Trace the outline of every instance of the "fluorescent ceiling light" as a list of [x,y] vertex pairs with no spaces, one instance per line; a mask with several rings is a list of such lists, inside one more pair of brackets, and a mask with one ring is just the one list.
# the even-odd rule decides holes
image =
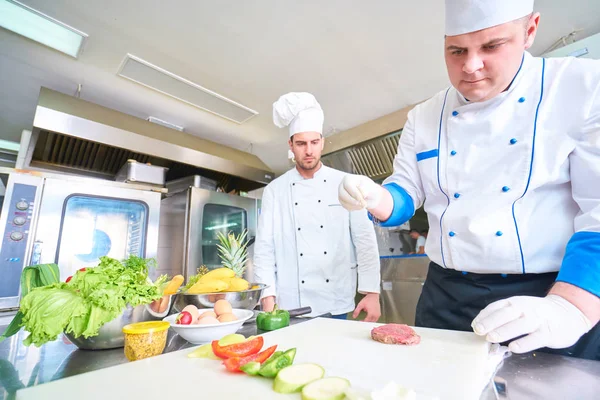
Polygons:
[[77,58],[79,54],[88,35],[64,24],[29,7],[16,1],[10,0],[0,0],[0,26],[11,31],[71,56]]
[[235,223],[223,223],[225,224],[216,225],[205,228],[205,229],[210,231],[220,229],[237,226],[239,224]]
[[206,88],[130,54],[127,54],[119,70],[118,75],[154,90],[237,123],[242,124],[258,114],[258,112],[225,97]]
[[20,143],[14,142],[9,141],[0,139],[0,149],[8,150],[18,152],[20,147]]

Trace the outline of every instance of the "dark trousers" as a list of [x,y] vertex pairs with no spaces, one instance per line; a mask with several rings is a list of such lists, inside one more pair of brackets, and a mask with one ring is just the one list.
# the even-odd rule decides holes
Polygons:
[[[429,267],[427,277],[417,307],[415,325],[421,327],[466,331],[472,331],[471,323],[481,310],[492,302],[514,296],[531,296],[544,297],[555,281],[557,273],[510,275],[465,273],[458,271],[443,268],[432,262]],[[592,330],[580,338],[576,344],[568,348],[562,349],[541,348],[537,351],[600,361],[600,324],[597,324]]]

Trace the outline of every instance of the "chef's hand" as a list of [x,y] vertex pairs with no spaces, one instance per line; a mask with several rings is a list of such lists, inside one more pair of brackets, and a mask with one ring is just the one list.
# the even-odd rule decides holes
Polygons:
[[261,301],[262,311],[269,312],[273,311],[275,304],[275,296],[266,296],[268,297],[264,297]]
[[360,175],[355,175],[347,174],[340,184],[338,191],[338,197],[341,205],[349,211],[359,210],[364,208],[371,209],[376,208],[379,204],[382,198],[382,194],[383,188],[368,177]]
[[365,311],[367,314],[364,321],[367,322],[376,322],[380,318],[381,314],[379,299],[379,293],[368,293],[359,303],[353,313],[353,318],[356,319],[359,315],[361,311]]
[[561,296],[551,294],[543,298],[539,297],[519,296],[513,297],[495,302],[487,306],[472,322],[472,327],[477,335],[486,335],[487,340],[494,343],[501,343],[523,335],[528,335],[509,343],[509,351],[516,353],[523,353],[543,347],[558,348],[566,348],[576,343],[578,339],[592,328],[592,323],[579,309]]

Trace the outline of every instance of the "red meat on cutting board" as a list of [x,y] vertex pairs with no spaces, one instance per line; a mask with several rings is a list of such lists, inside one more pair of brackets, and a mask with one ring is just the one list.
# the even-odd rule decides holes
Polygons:
[[371,334],[372,339],[376,341],[388,344],[415,345],[420,343],[420,337],[410,326],[403,324],[386,324],[372,329]]

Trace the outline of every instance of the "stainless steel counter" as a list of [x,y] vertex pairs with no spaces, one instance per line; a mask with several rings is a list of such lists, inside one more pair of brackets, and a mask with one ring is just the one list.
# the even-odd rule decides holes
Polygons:
[[[600,399],[600,362],[583,360],[540,353],[534,353],[527,355],[513,355],[506,359],[496,374],[496,385],[490,385],[482,396],[482,400],[495,399]],[[13,399],[16,391],[21,388],[36,385],[127,362],[122,349],[91,351],[78,350],[75,346],[60,339],[38,348],[23,346],[22,342],[27,334],[23,331],[0,344],[0,399]],[[194,346],[184,340],[170,330],[165,351],[170,352]],[[253,322],[244,325],[238,333],[248,336],[260,333]],[[308,318],[292,318],[292,324],[304,322]],[[0,333],[7,326],[0,326]],[[500,393],[493,389],[500,388]]]

